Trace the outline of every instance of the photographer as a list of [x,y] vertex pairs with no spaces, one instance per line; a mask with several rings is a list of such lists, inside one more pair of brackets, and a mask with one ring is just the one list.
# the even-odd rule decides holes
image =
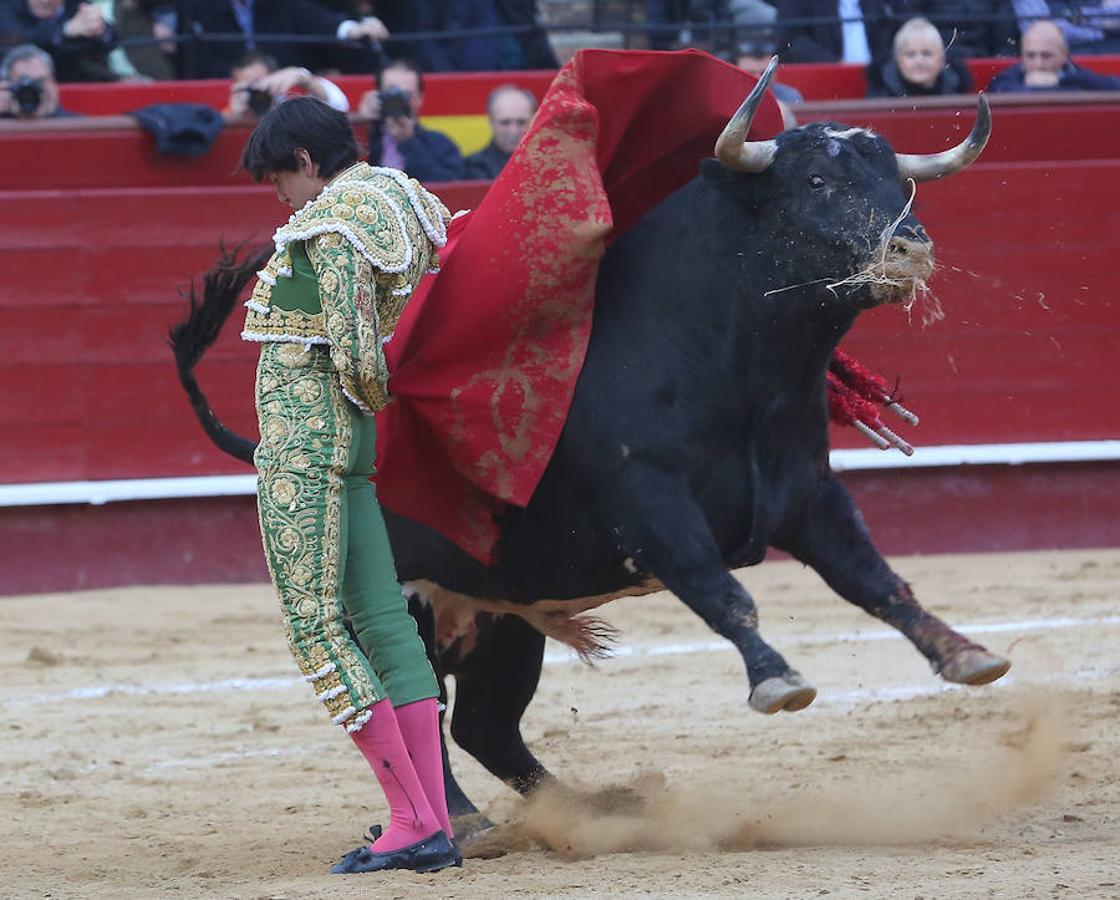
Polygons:
[[358,111],[358,115],[372,120],[369,143],[371,164],[404,170],[410,177],[425,182],[462,180],[465,175],[465,163],[455,143],[444,134],[423,128],[418,120],[423,101],[423,83],[421,70],[414,62],[403,59],[389,62],[377,77],[378,89],[363,95]]
[[117,77],[108,66],[108,53],[116,44],[116,33],[113,24],[108,21],[98,5],[80,0],[3,0],[0,4],[0,36],[7,37],[10,43],[35,44],[50,53],[57,76],[62,82],[83,81],[114,81]]
[[38,119],[67,117],[75,115],[59,106],[59,88],[55,78],[53,62],[49,54],[34,45],[25,45],[12,48],[0,62],[0,118]]
[[227,124],[251,124],[261,117],[279,100],[299,91],[322,101],[342,113],[349,113],[349,102],[341,89],[332,82],[301,67],[278,68],[274,57],[258,52],[250,52],[245,54],[233,68],[229,104],[222,114]]

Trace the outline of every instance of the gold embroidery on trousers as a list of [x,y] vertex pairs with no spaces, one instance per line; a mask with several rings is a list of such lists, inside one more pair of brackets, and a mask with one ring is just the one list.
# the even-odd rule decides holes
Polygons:
[[325,352],[284,343],[263,344],[257,379],[257,400],[261,438],[255,458],[258,470],[258,504],[261,530],[269,571],[284,609],[288,642],[302,673],[309,678],[330,668],[310,684],[334,719],[351,709],[361,710],[380,699],[370,665],[344,629],[341,600],[341,523],[344,483],[352,441],[351,414]]

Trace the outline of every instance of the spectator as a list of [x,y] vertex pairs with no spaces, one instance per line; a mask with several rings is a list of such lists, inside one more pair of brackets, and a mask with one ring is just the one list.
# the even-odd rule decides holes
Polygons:
[[0,117],[7,118],[37,119],[67,117],[76,115],[60,107],[58,83],[55,78],[53,61],[50,55],[35,45],[22,45],[7,52],[0,63]]
[[228,124],[253,124],[277,101],[299,90],[324,102],[343,113],[349,113],[349,102],[342,90],[332,82],[301,67],[278,68],[274,58],[266,54],[250,51],[233,67],[229,103],[222,116]]
[[208,0],[187,5],[190,15],[188,21],[182,21],[174,4],[164,4],[155,9],[153,35],[160,38],[168,38],[177,33],[241,33],[244,41],[206,42],[195,48],[188,44],[178,52],[188,57],[180,68],[186,77],[207,78],[226,78],[233,66],[245,52],[262,49],[274,56],[281,67],[315,65],[314,45],[264,42],[258,47],[258,37],[269,35],[320,35],[326,41],[367,39],[373,41],[383,41],[390,35],[380,19],[373,17],[354,20],[330,11],[311,0]]
[[147,42],[153,35],[155,27],[150,0],[91,0],[102,12],[103,16],[113,27],[121,44],[137,41],[145,41],[127,46],[117,46],[109,53],[108,62],[111,71],[122,80],[170,80],[176,77],[174,62],[174,43],[169,44],[169,50],[160,45],[153,45]]
[[[1011,0],[841,0],[834,2],[819,0],[787,0],[777,3],[783,61],[790,62],[885,62],[891,54],[894,35],[902,22],[914,17],[926,17],[938,27],[949,53],[949,60],[1006,53],[1016,42],[1017,34],[1013,21]],[[783,27],[784,21],[828,17],[847,20],[843,26],[824,22],[813,25],[791,25]],[[865,44],[868,58],[862,59]]]
[[670,50],[676,47],[681,37],[678,32],[669,26],[689,21],[690,13],[690,3],[686,0],[645,0],[645,24],[651,27],[647,34],[649,48],[655,50]]
[[759,0],[729,0],[728,5],[731,21],[738,27],[742,26],[748,33],[752,30],[752,26],[772,26],[777,14],[773,4]]
[[464,161],[455,143],[445,135],[425,128],[419,124],[419,115],[423,102],[423,78],[421,69],[411,60],[401,59],[388,63],[377,77],[378,89],[364,94],[359,105],[359,115],[372,120],[369,143],[371,164],[400,169],[419,181],[448,181],[463,179],[465,171]]
[[466,178],[470,180],[493,180],[504,167],[528,128],[537,106],[536,98],[532,93],[511,84],[497,87],[490,93],[487,104],[487,112],[493,140],[483,149],[465,159]]
[[1047,19],[1031,24],[1022,36],[1020,62],[995,76],[988,87],[991,92],[1019,92],[1042,91],[1120,90],[1120,78],[1098,74],[1075,65],[1070,59],[1066,40],[1057,24]]
[[[736,66],[758,78],[762,75],[776,51],[776,44],[773,38],[764,33],[752,39],[740,41],[736,59]],[[795,87],[773,80],[770,87],[778,102],[787,106],[799,104],[805,101],[802,95]]]
[[1015,24],[1011,0],[895,0],[890,6],[900,21],[919,16],[927,18],[939,29],[946,47],[949,60],[1002,55],[1016,52],[1019,34]]
[[1013,0],[1014,12],[1024,33],[1033,21],[1050,18],[1061,31],[1072,53],[1120,53],[1120,0],[1104,0],[1092,5],[1077,3],[1049,2],[1045,0]]
[[[894,25],[887,16],[887,0],[776,0],[779,51],[784,61],[796,63],[811,62],[841,62],[867,64],[874,58],[879,58],[889,51]],[[798,23],[810,19],[832,19],[812,24]]]
[[418,60],[427,72],[457,71],[490,71],[558,68],[558,62],[542,24],[535,0],[427,0],[421,3],[401,4],[411,7],[411,17],[400,25],[410,31],[454,32],[477,29],[530,26],[525,30],[494,35],[424,41],[418,47]]
[[[736,59],[737,67],[759,78],[764,72],[774,54],[774,41],[764,37],[757,40],[740,42]],[[797,127],[798,123],[791,106],[803,103],[803,96],[795,87],[771,80],[770,88],[777,102],[784,127],[788,129]]]
[[645,0],[645,19],[649,49],[668,50],[683,46],[697,47],[721,54],[738,33],[740,29],[713,28],[709,26],[730,23],[737,26],[750,22],[766,25],[773,21],[775,13],[771,6],[758,0]]
[[0,34],[7,43],[34,44],[47,51],[53,60],[56,77],[62,81],[99,81],[116,80],[107,63],[108,52],[116,43],[115,31],[95,4],[76,0],[8,0],[0,6]]
[[940,32],[928,19],[918,17],[908,20],[895,35],[893,57],[881,63],[872,63],[868,68],[868,97],[906,97],[966,93],[972,89],[971,77],[965,65],[955,61],[947,61],[944,44]]

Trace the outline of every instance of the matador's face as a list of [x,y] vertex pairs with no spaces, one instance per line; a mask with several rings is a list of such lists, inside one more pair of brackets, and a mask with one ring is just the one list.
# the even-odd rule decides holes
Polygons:
[[263,180],[274,186],[279,200],[294,209],[301,209],[306,203],[315,198],[321,193],[327,182],[318,175],[318,165],[313,162],[305,149],[300,148],[295,151],[297,169],[293,171],[279,171],[265,174]]

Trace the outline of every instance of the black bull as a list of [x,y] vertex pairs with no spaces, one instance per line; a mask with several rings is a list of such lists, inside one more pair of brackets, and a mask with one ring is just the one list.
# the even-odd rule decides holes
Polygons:
[[[981,685],[1002,676],[1010,666],[924,610],[875,548],[854,503],[828,466],[826,374],[831,353],[863,308],[910,299],[932,271],[932,245],[909,207],[911,182],[952,174],[977,158],[991,130],[984,98],[972,134],[957,148],[930,156],[896,155],[883,139],[860,129],[816,123],[782,133],[775,141],[747,142],[745,137],[766,76],[730,123],[697,177],[658,206],[608,250],[601,264],[590,344],[563,435],[530,505],[503,514],[498,562],[487,569],[435,532],[386,511],[400,579],[421,585],[411,604],[441,683],[449,673],[458,679],[450,733],[490,771],[525,794],[550,776],[521,740],[520,720],[539,682],[546,632],[562,633],[571,616],[612,596],[663,585],[740,651],[747,669],[751,707],[769,713],[802,709],[817,693],[760,635],[755,602],[728,569],[758,563],[771,545],[812,566],[839,595],[901,631],[948,681]],[[172,335],[181,377],[207,432],[225,449],[247,460],[254,445],[227,432],[211,411],[193,376],[193,367],[213,339],[254,266],[254,262],[210,273],[205,301]],[[449,804],[454,816],[476,812],[447,769]],[[465,608],[484,613],[455,618]]]

